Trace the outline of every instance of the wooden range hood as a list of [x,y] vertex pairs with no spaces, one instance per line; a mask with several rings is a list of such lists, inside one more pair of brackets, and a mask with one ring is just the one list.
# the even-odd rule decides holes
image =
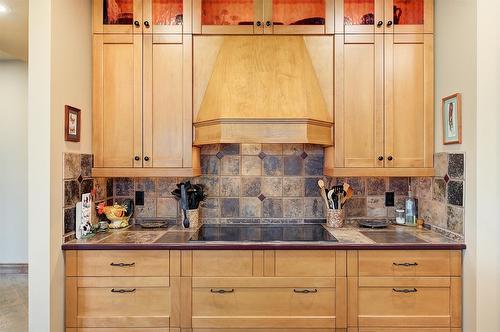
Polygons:
[[308,49],[303,36],[225,36],[222,41],[195,121],[195,145],[222,143],[301,143],[318,144],[326,146],[332,145],[332,114],[328,110]]

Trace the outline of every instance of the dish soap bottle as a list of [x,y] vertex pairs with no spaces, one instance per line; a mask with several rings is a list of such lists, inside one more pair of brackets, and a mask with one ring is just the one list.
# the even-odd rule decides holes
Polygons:
[[405,224],[409,226],[416,226],[417,214],[417,202],[415,198],[414,199],[413,194],[411,190],[411,186],[410,185],[408,193],[408,197],[405,201]]

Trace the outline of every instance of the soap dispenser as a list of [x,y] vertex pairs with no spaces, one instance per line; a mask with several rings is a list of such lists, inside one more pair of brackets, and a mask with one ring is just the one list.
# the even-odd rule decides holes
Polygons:
[[413,194],[411,188],[411,184],[409,187],[408,194],[408,198],[406,198],[405,203],[405,224],[408,226],[416,226],[416,221],[418,216],[417,213],[417,201],[413,196]]

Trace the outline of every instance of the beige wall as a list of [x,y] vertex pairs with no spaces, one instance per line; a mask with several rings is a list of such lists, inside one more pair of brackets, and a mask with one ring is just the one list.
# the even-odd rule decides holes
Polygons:
[[[435,2],[436,18],[435,32],[436,100],[435,108],[436,122],[436,152],[466,152],[466,175],[464,232],[468,248],[465,252],[464,259],[464,331],[475,331],[476,317],[476,231],[476,126],[476,113],[477,105],[476,82],[476,0],[439,0]],[[463,145],[443,145],[441,98],[458,92],[462,94],[463,126]]]
[[[33,131],[29,141],[30,152],[35,152],[30,158],[30,192],[29,223],[31,232],[29,240],[30,248],[30,271],[32,266],[38,271],[30,276],[30,285],[35,286],[30,293],[30,331],[55,332],[64,331],[64,265],[63,254],[61,250],[63,228],[62,203],[63,198],[62,185],[62,158],[64,152],[91,153],[91,147],[91,1],[71,0],[30,0],[30,108],[29,119],[30,127]],[[64,143],[64,107],[65,103],[82,109],[82,130],[80,143]],[[42,210],[41,215],[35,215],[36,208]],[[39,197],[39,201],[34,201],[35,197]]]
[[27,226],[27,121],[27,107],[28,79],[26,62],[18,61],[0,61],[0,119],[0,170],[0,263],[28,263]]

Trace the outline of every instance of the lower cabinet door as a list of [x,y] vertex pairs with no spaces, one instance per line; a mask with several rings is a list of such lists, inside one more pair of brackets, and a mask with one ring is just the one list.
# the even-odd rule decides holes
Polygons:
[[272,287],[265,285],[261,287],[254,284],[248,287],[243,286],[237,282],[238,287],[233,287],[230,282],[224,287],[218,282],[212,287],[193,287],[192,298],[192,323],[193,331],[207,332],[218,331],[227,331],[223,329],[232,329],[236,331],[255,331],[252,329],[265,329],[271,331],[282,329],[288,330],[293,329],[335,329],[335,287],[316,287],[312,286],[282,287],[278,284]]

